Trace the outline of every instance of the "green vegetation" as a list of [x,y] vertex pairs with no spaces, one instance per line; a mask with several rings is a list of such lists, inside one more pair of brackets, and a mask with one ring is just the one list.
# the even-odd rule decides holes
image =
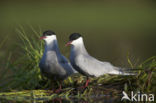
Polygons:
[[[86,79],[85,77],[79,74],[72,75],[72,76],[65,80],[64,80],[63,84],[63,88],[64,88],[61,92],[57,94],[51,90],[58,87],[56,81],[51,81],[41,75],[40,70],[38,66],[38,64],[43,52],[43,42],[39,41],[38,39],[41,33],[41,30],[36,31],[32,26],[31,29],[34,34],[30,37],[26,35],[27,33],[23,28],[21,25],[20,28],[16,30],[19,35],[20,39],[23,42],[19,45],[23,50],[22,52],[21,50],[21,55],[16,61],[12,62],[11,61],[11,53],[8,59],[7,64],[6,64],[3,72],[1,76],[0,77],[1,84],[0,85],[0,98],[9,99],[7,100],[28,101],[35,100],[46,101],[50,99],[53,99],[57,97],[64,98],[68,99],[72,97],[79,98],[89,97],[93,95],[108,95],[119,96],[123,90],[127,92],[131,91],[140,91],[148,93],[156,93],[156,87],[155,89],[156,81],[156,56],[154,56],[146,60],[142,63],[135,67],[133,65],[130,59],[128,59],[128,61],[131,67],[135,68],[138,70],[132,69],[138,73],[136,76],[119,76],[105,75],[101,77],[97,78],[91,78],[91,82],[88,88],[84,89],[77,88],[82,85],[83,85]],[[6,72],[10,72],[9,76],[5,76]]]

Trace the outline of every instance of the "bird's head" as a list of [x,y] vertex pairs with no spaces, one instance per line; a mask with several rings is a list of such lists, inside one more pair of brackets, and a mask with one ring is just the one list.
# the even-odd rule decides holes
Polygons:
[[69,40],[67,44],[66,42],[66,46],[72,45],[76,45],[82,43],[83,43],[83,39],[81,35],[82,34],[77,33],[73,33],[69,36]]
[[55,39],[56,39],[56,35],[55,32],[51,31],[52,30],[48,30],[42,33],[44,34],[39,38],[41,39],[47,41],[45,42],[51,41]]

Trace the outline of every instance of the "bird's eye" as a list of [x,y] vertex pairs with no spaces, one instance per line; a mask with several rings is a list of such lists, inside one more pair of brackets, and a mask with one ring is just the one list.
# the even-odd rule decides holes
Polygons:
[[50,36],[52,34],[49,33],[46,35]]

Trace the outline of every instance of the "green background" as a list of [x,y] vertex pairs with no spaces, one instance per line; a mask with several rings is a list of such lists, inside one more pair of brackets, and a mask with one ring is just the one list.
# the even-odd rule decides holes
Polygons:
[[56,32],[59,44],[61,51],[65,56],[69,57],[69,47],[65,47],[65,43],[68,41],[68,37],[71,33],[75,32],[79,32],[83,35],[85,44],[88,51],[91,55],[103,61],[108,61],[118,66],[128,66],[127,59],[128,52],[130,58],[132,62],[136,64],[156,54],[156,6],[156,2],[151,0],[134,0],[130,1],[126,0],[121,0],[117,1],[113,0],[101,0],[91,1],[89,0],[85,1],[81,0],[77,1],[72,0],[62,1],[53,0],[45,1],[20,1],[17,0],[13,1],[1,1],[0,4],[0,41],[2,41],[7,37],[7,41],[0,48],[0,64],[5,64],[5,59],[7,59],[9,53],[12,53],[12,61],[16,60],[20,56],[24,55],[21,48],[16,45],[21,44],[21,42],[16,31],[22,25],[28,36],[33,38],[33,33],[31,29],[31,25],[36,31],[52,30]]

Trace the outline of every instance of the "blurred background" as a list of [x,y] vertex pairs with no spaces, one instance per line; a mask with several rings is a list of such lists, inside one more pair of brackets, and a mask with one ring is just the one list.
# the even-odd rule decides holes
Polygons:
[[34,0],[36,1],[27,0],[23,1],[19,0],[7,1],[9,0],[2,0],[0,3],[0,40],[0,65],[5,64],[5,61],[8,57],[9,53],[12,53],[12,61],[16,60],[18,57],[24,55],[21,48],[17,45],[21,43],[16,30],[22,25],[28,36],[33,38],[33,33],[31,27],[32,27],[37,31],[52,30],[56,32],[59,44],[61,51],[65,56],[69,57],[70,48],[65,46],[65,44],[68,40],[69,35],[74,32],[78,32],[83,35],[85,44],[88,51],[91,55],[103,61],[108,61],[118,66],[128,66],[127,59],[128,55],[133,63],[137,63],[141,62],[150,57],[156,55],[156,4],[155,0],[117,0],[95,0],[97,1],[89,0],[68,0],[64,1],[52,0]]

